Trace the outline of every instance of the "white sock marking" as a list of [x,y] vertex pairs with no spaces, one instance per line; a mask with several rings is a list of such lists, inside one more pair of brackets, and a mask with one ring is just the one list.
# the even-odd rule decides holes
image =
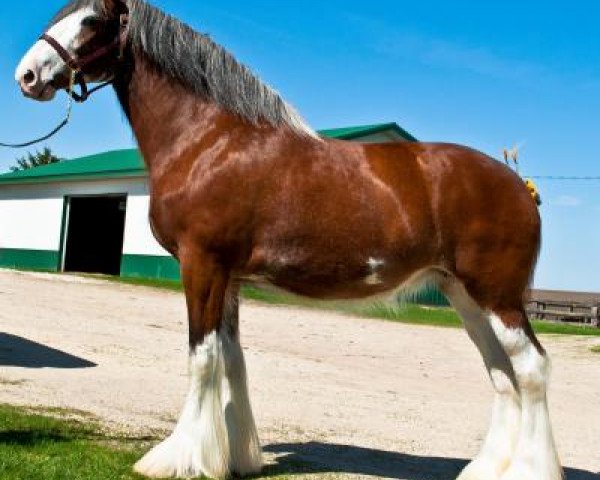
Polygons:
[[229,476],[230,453],[222,399],[222,383],[224,374],[221,338],[214,332],[205,338],[203,344],[197,347],[190,357],[190,389],[180,418],[172,435],[152,450],[134,466],[137,472],[147,476],[160,478],[173,476],[187,478],[203,475],[219,479]]
[[230,467],[232,472],[241,475],[246,475],[260,472],[262,465],[262,453],[253,415],[248,392],[246,368],[243,351],[238,338],[231,338],[227,335],[223,335],[223,354],[225,362],[225,372],[228,385],[228,398],[225,402],[225,419],[227,424],[231,457]]
[[501,480],[562,480],[563,474],[555,444],[548,410],[546,393],[550,367],[550,362],[546,355],[542,355],[523,330],[519,328],[515,329],[508,328],[500,322],[494,322],[493,327],[510,356],[519,388],[522,410],[520,434],[512,463]]

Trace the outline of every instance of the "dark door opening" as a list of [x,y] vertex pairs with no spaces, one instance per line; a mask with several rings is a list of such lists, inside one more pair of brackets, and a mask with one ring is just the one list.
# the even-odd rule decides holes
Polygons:
[[63,271],[70,272],[97,273],[111,275],[119,275],[122,256],[127,196],[106,196],[104,197],[72,197],[68,199],[69,203],[68,223],[66,232]]

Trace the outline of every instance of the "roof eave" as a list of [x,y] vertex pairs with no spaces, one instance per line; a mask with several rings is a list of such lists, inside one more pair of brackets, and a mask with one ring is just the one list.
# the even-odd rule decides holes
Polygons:
[[98,172],[67,174],[32,177],[5,179],[0,178],[0,187],[8,185],[24,185],[56,183],[83,181],[92,181],[109,179],[128,178],[139,178],[147,176],[147,171],[143,169],[133,169],[131,170],[125,170]]

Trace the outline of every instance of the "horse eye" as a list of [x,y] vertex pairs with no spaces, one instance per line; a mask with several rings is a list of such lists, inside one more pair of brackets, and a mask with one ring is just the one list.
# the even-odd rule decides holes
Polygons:
[[99,25],[100,21],[99,17],[95,16],[90,16],[85,18],[84,18],[81,23],[83,27],[87,27],[92,28],[96,27]]

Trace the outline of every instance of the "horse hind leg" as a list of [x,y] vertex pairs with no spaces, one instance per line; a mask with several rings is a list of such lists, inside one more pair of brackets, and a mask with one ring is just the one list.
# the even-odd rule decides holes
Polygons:
[[555,445],[547,405],[546,394],[549,370],[549,359],[536,338],[522,307],[511,309],[484,310],[468,295],[462,286],[458,282],[447,289],[448,296],[463,318],[468,332],[481,352],[496,391],[491,426],[480,454],[466,467],[460,476],[459,480],[561,480],[563,475]]
[[481,353],[495,391],[490,427],[479,454],[475,458],[461,473],[458,480],[498,480],[509,467],[518,439],[521,414],[520,400],[517,391],[514,373],[510,360],[492,328],[491,315],[476,304],[459,283],[455,282],[444,289],[446,294],[463,319],[467,332]]
[[518,309],[500,312],[491,318],[492,327],[511,361],[519,391],[522,411],[519,436],[515,452],[510,465],[500,480],[560,480],[564,478],[553,436],[547,402],[547,389],[550,370],[550,362],[548,356],[535,336],[522,307]]

